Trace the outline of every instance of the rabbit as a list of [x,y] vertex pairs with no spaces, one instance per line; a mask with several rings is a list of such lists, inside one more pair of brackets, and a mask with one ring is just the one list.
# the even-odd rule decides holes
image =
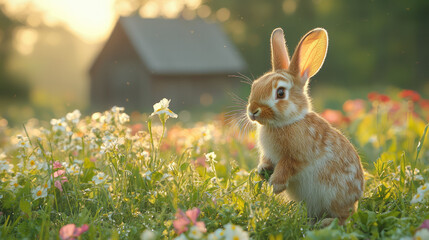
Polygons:
[[308,92],[309,79],[319,71],[325,59],[328,46],[328,35],[325,29],[317,28],[307,33],[300,41],[290,61],[282,28],[277,28],[271,34],[271,53],[272,71],[266,73],[252,83],[247,105],[247,116],[251,122],[257,125],[257,145],[260,155],[260,159],[257,171],[262,176],[265,171],[272,171],[269,181],[275,194],[285,191],[290,200],[306,202],[308,216],[313,219],[326,218],[321,221],[324,226],[328,225],[337,217],[340,224],[344,224],[347,218],[357,210],[358,201],[362,196],[364,188],[364,177],[363,170],[359,155],[353,146],[344,135],[313,111]]

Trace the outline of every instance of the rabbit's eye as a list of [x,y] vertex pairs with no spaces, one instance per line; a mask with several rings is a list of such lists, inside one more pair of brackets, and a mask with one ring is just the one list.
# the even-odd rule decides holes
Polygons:
[[286,95],[286,91],[284,87],[281,87],[277,89],[277,94],[276,99],[284,99]]

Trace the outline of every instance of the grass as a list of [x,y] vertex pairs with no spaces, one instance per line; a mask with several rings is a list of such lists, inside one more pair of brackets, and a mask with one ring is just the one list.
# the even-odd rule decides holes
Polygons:
[[[342,129],[359,150],[366,173],[365,193],[359,204],[359,209],[343,227],[335,222],[325,229],[307,219],[305,203],[289,202],[281,195],[274,195],[270,186],[255,173],[258,156],[255,146],[255,135],[241,136],[221,119],[207,123],[197,123],[191,127],[183,128],[180,122],[166,126],[166,115],[161,113],[161,124],[155,116],[150,119],[147,127],[143,127],[138,119],[130,119],[119,107],[83,118],[78,112],[70,113],[63,119],[53,121],[49,124],[29,123],[20,128],[0,127],[0,167],[1,188],[0,193],[0,239],[59,239],[60,229],[68,224],[80,226],[88,223],[89,229],[80,235],[79,239],[139,239],[142,232],[156,239],[182,238],[195,236],[214,239],[215,234],[226,233],[232,229],[238,229],[254,239],[398,239],[419,234],[418,227],[429,217],[428,194],[421,186],[428,182],[429,141],[425,141],[428,129],[427,122],[429,111],[422,103],[405,98],[386,101],[353,101],[345,113],[335,112],[332,122]],[[189,230],[178,236],[177,225],[179,220],[190,220],[179,213],[195,208],[199,209],[198,221],[203,222],[208,232],[195,235],[191,232],[193,223],[187,224]]]

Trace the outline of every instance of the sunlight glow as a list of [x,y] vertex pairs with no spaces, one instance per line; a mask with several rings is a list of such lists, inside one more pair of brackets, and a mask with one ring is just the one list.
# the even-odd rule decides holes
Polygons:
[[[8,14],[18,15],[27,10],[29,13],[27,20],[30,26],[37,26],[42,21],[49,26],[54,26],[60,24],[64,24],[65,26],[84,40],[91,42],[96,42],[105,39],[113,26],[115,18],[115,12],[113,6],[115,0],[45,0],[41,1],[35,0],[10,0],[5,2]],[[42,19],[31,13],[33,12],[42,14]]]

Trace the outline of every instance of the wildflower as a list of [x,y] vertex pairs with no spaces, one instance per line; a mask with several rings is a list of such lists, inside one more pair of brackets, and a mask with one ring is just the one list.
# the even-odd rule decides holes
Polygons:
[[76,109],[76,110],[72,111],[74,112],[68,113],[66,114],[66,118],[67,120],[73,122],[71,123],[77,124],[79,121],[79,117],[80,119],[81,115],[80,111]]
[[55,187],[61,191],[59,192],[63,192],[63,189],[60,181],[56,180],[54,184]]
[[189,231],[188,236],[192,239],[200,239],[203,235],[203,234],[197,226],[192,226]]
[[412,204],[419,203],[423,202],[423,199],[424,195],[419,193],[417,193],[413,198],[410,203]]
[[206,160],[209,162],[215,162],[216,164],[217,160],[216,162],[215,159],[217,156],[214,152],[210,152],[210,153],[205,154]]
[[425,228],[419,230],[415,233],[414,238],[416,240],[425,240],[429,239],[429,230]]
[[11,164],[6,160],[0,160],[0,172],[4,171],[8,172],[12,172],[13,166],[13,164]]
[[248,233],[244,231],[243,230],[240,226],[234,225],[230,223],[225,226],[225,238],[227,239],[238,240],[242,240],[249,239]]
[[91,119],[95,121],[99,120],[102,115],[100,112],[96,112],[92,114]]
[[168,108],[171,100],[167,100],[166,98],[163,98],[161,101],[153,105],[154,111],[150,116],[151,117],[155,115],[159,115],[161,121],[164,122],[168,117],[177,118],[178,116]]
[[214,234],[216,237],[216,239],[222,239],[225,235],[225,230],[221,228],[217,229],[214,233]]
[[71,174],[72,175],[79,175],[80,171],[80,169],[79,165],[75,164],[71,165],[68,169],[67,167],[67,172]]
[[423,109],[429,110],[429,100],[423,99],[422,98],[419,102],[420,107]]
[[17,137],[19,141],[18,142],[18,146],[24,149],[27,148],[31,147],[30,146],[29,141],[27,137],[23,137],[20,135],[17,136]]
[[337,110],[327,109],[319,115],[323,116],[322,117],[330,123],[336,126],[338,126],[345,122],[346,122],[346,117],[339,111]]
[[176,220],[173,221],[173,225],[176,231],[176,233],[180,235],[182,233],[188,231],[188,227],[189,225],[197,227],[198,229],[201,233],[205,233],[206,232],[205,223],[201,221],[197,221],[197,219],[200,213],[200,209],[196,208],[192,208],[194,209],[189,210],[185,213],[180,209],[179,208],[176,214]]
[[418,102],[420,100],[420,96],[416,91],[410,90],[404,89],[406,90],[402,90],[399,94],[399,98],[400,97],[403,99],[408,99],[414,102]]
[[376,93],[378,92],[370,92],[368,95],[368,99],[372,102],[380,102],[385,103],[390,101],[390,99],[387,95]]
[[58,169],[64,167],[62,165],[59,161],[55,161],[53,164],[53,169]]
[[24,187],[22,186],[18,183],[18,179],[15,177],[14,179],[13,177],[9,183],[9,185],[12,190],[13,192],[14,190],[14,192],[20,188]]
[[55,172],[54,171],[53,177],[56,178],[64,174],[65,174],[65,170],[59,170]]
[[122,124],[123,124],[130,121],[130,117],[125,113],[121,113],[119,116],[119,123]]
[[29,169],[33,169],[37,167],[37,163],[34,156],[32,156],[28,159],[30,160],[28,163],[29,166],[28,167]]
[[179,237],[174,238],[174,240],[187,240],[189,239],[185,236],[187,235],[182,234],[182,235],[177,236]]
[[115,113],[119,113],[123,111],[124,111],[124,107],[120,107],[114,106],[111,108],[111,112]]
[[43,186],[40,186],[36,187],[36,188],[32,190],[33,199],[36,200],[40,198],[45,198],[47,195],[47,188],[41,187]]
[[190,221],[186,216],[181,209],[178,209],[177,213],[176,214],[176,220],[173,221],[173,225],[177,234],[179,235],[183,233],[184,232],[188,231],[188,226],[190,223]]
[[429,183],[425,183],[424,185],[420,186],[417,190],[417,192],[423,195],[429,190]]
[[60,118],[62,119],[52,119],[50,122],[53,127],[53,131],[57,132],[55,131],[65,132],[67,127],[67,123],[66,123],[64,118]]
[[147,172],[143,174],[143,177],[147,179],[147,180],[151,180],[151,175],[152,173],[149,169]]
[[89,229],[89,225],[85,224],[84,224],[80,227],[76,227],[76,225],[74,224],[67,224],[60,229],[59,234],[61,239],[64,240],[72,240],[80,236],[81,235]]
[[44,189],[49,189],[51,187],[51,183],[52,182],[48,181],[44,183],[43,186]]
[[140,239],[143,240],[154,240],[156,239],[156,235],[153,231],[146,229],[145,232],[144,230],[140,236]]
[[429,219],[426,219],[419,228],[419,229],[423,229],[424,228],[429,230]]
[[102,172],[98,173],[97,175],[93,176],[92,181],[97,185],[104,182],[107,178],[107,176]]

